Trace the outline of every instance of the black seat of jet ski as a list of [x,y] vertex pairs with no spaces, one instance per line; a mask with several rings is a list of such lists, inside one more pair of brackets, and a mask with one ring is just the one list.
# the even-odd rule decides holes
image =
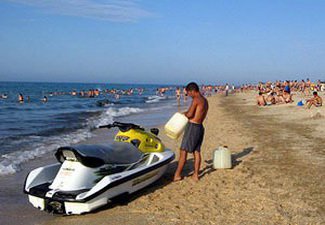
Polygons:
[[77,145],[64,147],[60,147],[56,152],[55,155],[57,159],[61,163],[68,158],[71,160],[81,162],[84,166],[91,167],[97,167],[101,166],[105,164],[131,164],[139,161],[143,157],[143,153],[131,144],[122,142],[115,142],[105,145]]

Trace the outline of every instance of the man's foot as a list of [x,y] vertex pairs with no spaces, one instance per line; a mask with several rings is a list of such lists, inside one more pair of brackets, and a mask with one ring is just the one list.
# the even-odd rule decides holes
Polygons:
[[198,182],[199,180],[199,176],[195,174],[194,175],[193,173],[192,178],[195,182]]
[[174,176],[173,181],[174,182],[181,181],[183,178],[180,176]]

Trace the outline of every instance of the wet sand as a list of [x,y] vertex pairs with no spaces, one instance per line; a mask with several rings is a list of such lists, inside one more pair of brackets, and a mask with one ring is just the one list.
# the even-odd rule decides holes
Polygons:
[[[201,180],[195,183],[191,178],[193,158],[190,157],[184,171],[185,178],[181,181],[175,183],[171,182],[178,161],[172,162],[167,172],[162,179],[144,190],[107,206],[93,213],[77,216],[51,216],[37,210],[27,204],[27,200],[22,202],[19,211],[26,210],[29,216],[24,212],[19,214],[20,219],[26,219],[24,224],[32,218],[35,224],[134,224],[325,224],[325,129],[325,108],[307,110],[294,105],[283,105],[259,108],[255,104],[254,94],[246,93],[228,97],[216,96],[209,98],[210,108],[205,124],[206,134],[202,150],[203,159],[201,176]],[[227,145],[233,154],[233,169],[223,170],[215,170],[211,167],[213,150],[222,145]],[[166,145],[177,152],[180,142],[169,139],[162,132],[161,136]],[[1,217],[6,216],[5,212],[0,208]]]

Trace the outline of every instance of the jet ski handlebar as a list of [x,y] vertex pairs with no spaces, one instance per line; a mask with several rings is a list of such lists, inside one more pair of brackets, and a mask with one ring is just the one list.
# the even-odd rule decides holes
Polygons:
[[144,130],[144,128],[143,128],[138,125],[130,123],[114,122],[111,124],[110,124],[99,126],[99,128],[105,128],[109,129],[115,127],[117,127],[123,132],[127,131],[131,129],[137,129]]

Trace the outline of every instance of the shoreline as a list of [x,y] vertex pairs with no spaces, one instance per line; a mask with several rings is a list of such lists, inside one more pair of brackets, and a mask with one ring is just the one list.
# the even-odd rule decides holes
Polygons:
[[[239,223],[258,224],[262,223],[277,224],[320,224],[324,222],[325,210],[322,204],[325,200],[324,192],[325,156],[324,131],[320,128],[325,125],[325,110],[321,109],[321,117],[315,119],[309,116],[310,112],[292,105],[258,108],[253,97],[253,93],[241,93],[227,97],[216,95],[208,98],[210,109],[205,123],[206,133],[202,149],[201,181],[194,183],[190,177],[193,166],[193,159],[191,155],[184,169],[185,179],[175,183],[171,181],[177,165],[178,149],[181,139],[175,141],[166,137],[162,128],[159,135],[167,147],[174,150],[177,154],[176,159],[170,165],[166,173],[158,182],[120,202],[114,203],[92,213],[79,216],[55,217],[35,209],[27,203],[27,198],[20,203],[19,210],[27,210],[18,218],[26,224],[27,219],[32,219],[30,224],[123,224],[235,224]],[[227,145],[232,152],[234,167],[230,170],[215,170],[211,168],[213,150],[222,145]],[[0,214],[5,215],[1,209]]]
[[[31,206],[26,195],[23,192],[23,187],[26,176],[32,170],[38,167],[48,165],[57,162],[54,156],[55,148],[53,150],[25,162],[20,165],[20,170],[12,174],[1,175],[0,178],[1,185],[0,190],[0,200],[4,203],[0,207],[0,212],[1,222],[5,224],[22,224],[26,225],[31,224],[45,224],[55,219],[52,215],[38,210]],[[166,110],[165,105],[158,109],[152,110],[145,110],[141,113],[137,113],[114,118],[114,120],[120,121],[137,123],[146,127],[156,127],[156,125],[161,126],[159,123],[163,123],[164,120],[172,115],[177,107],[171,105],[175,103],[171,100],[170,107]],[[96,129],[91,131],[92,136],[75,144],[95,144],[102,143],[104,144],[113,141],[115,135],[118,130]],[[163,112],[165,115],[161,118],[157,118],[154,114],[160,114]],[[22,210],[25,213],[17,215],[17,212]],[[161,128],[160,133],[164,131]]]

